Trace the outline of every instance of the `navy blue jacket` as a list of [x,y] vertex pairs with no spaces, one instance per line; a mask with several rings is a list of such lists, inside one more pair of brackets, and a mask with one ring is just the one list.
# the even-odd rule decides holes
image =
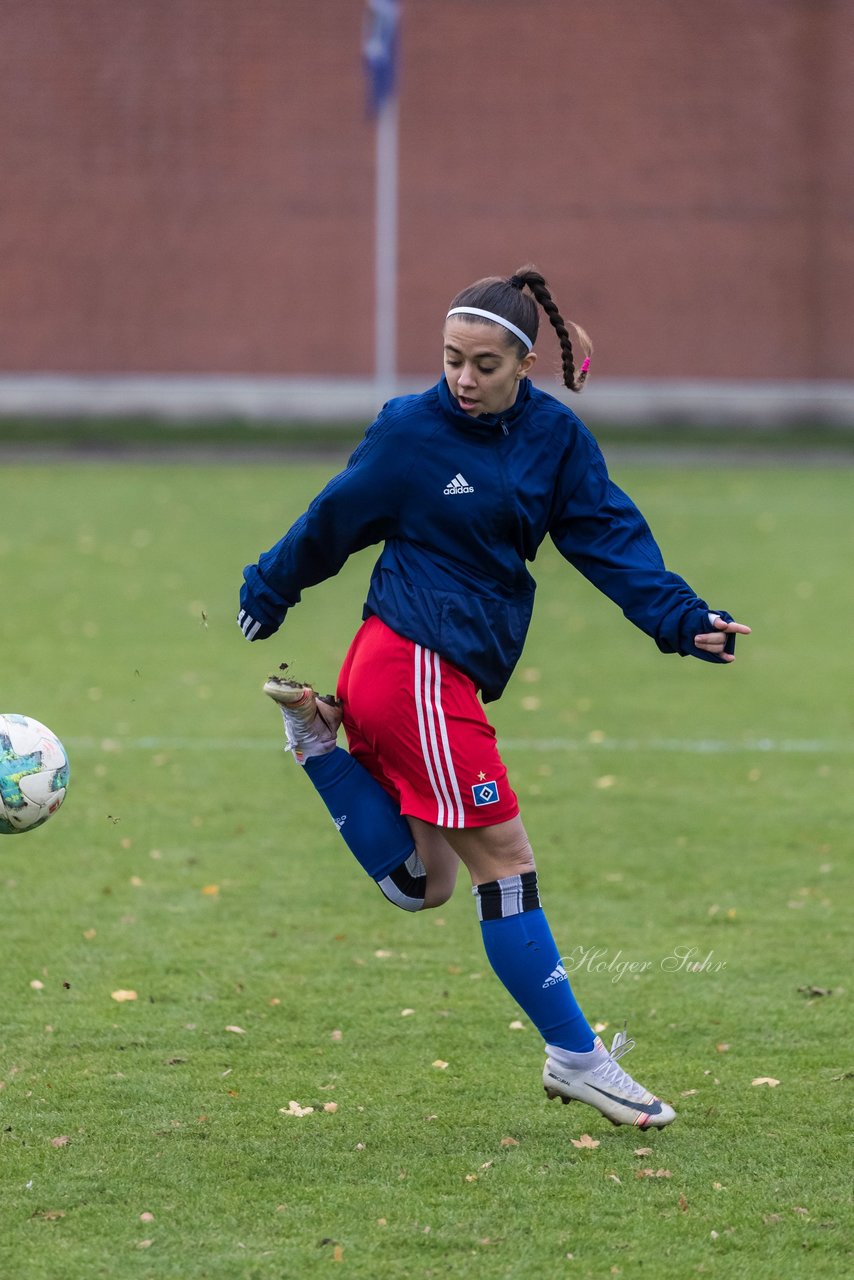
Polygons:
[[522,652],[531,617],[536,583],[527,568],[547,534],[565,557],[665,651],[720,661],[693,647],[693,635],[710,630],[709,609],[681,577],[667,571],[646,521],[631,500],[610,480],[601,451],[585,425],[560,401],[523,380],[514,405],[501,416],[471,417],[460,409],[444,379],[428,391],[387,402],[342,472],[332,479],[286,535],[244,572],[241,606],[268,629],[276,629],[305,589],[335,575],[351,554],[371,544],[385,543],[373,571],[363,617],[376,615],[396,632],[441,654],[471,676],[487,701],[499,698]]

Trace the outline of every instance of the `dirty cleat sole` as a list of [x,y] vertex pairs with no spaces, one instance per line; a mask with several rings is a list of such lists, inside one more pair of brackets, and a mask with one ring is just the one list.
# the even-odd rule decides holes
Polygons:
[[343,717],[343,709],[333,696],[317,696],[311,686],[274,675],[268,678],[263,687],[263,692],[278,704],[284,719],[288,750],[292,751],[298,762],[302,764],[306,759],[332,751],[336,743],[336,736]]
[[293,707],[303,702],[307,704],[316,696],[312,688],[305,684],[286,679],[273,675],[268,678],[263,686],[263,692],[279,704],[284,706]]

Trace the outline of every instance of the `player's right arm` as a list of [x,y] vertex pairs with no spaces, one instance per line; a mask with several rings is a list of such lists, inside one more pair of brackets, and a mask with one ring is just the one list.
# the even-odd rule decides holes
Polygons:
[[352,456],[345,469],[333,478],[280,540],[244,570],[238,622],[248,640],[269,638],[281,625],[289,609],[298,603],[304,590],[336,575],[352,553],[390,537],[396,524],[403,489],[399,481],[400,460],[405,452],[390,440],[392,424],[382,413]]

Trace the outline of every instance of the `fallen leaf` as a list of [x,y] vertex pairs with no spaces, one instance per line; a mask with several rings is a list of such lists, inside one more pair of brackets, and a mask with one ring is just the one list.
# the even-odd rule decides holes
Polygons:
[[481,1171],[486,1170],[492,1167],[494,1162],[490,1160],[481,1165],[480,1168]]
[[68,1145],[72,1139],[67,1135],[62,1135],[51,1139],[51,1145],[56,1148],[60,1148]]
[[333,1251],[333,1262],[343,1262],[344,1252],[342,1245],[335,1245]]
[[111,998],[118,1002],[125,1002],[138,1000],[137,992],[133,990],[129,990],[119,989],[111,993]]
[[696,1089],[691,1089],[682,1092],[681,1095],[683,1097],[687,1097],[696,1095],[699,1091]]
[[751,1082],[752,1086],[767,1085],[770,1087],[775,1087],[779,1085],[780,1081],[777,1079],[770,1077],[756,1077]]
[[324,1104],[323,1107],[324,1112],[331,1113],[337,1112],[338,1105],[335,1101],[331,1101]]
[[678,1198],[678,1205],[681,1211],[686,1212],[688,1211],[688,1203],[686,1198],[683,1193]]
[[525,1028],[524,1023],[518,1020],[513,1020],[509,1025],[509,1029],[514,1030],[524,1030]]
[[595,1033],[599,1034],[606,1030],[609,1024],[607,1021],[599,1021],[594,1024],[592,1028]]
[[377,1221],[377,1225],[382,1226],[387,1226],[387,1219],[383,1218],[379,1218]]
[[441,1059],[437,1059],[431,1064],[433,1068],[440,1070],[444,1070],[448,1067],[449,1063]]
[[218,884],[211,884],[202,887],[201,893],[206,896],[218,896],[220,891]]
[[35,979],[30,982],[30,987],[34,990],[44,990],[44,983],[37,979]]
[[86,940],[91,940],[95,938],[97,932],[93,927],[84,931],[83,936]]
[[571,1143],[577,1148],[582,1149],[597,1149],[600,1144],[599,1140],[595,1140],[588,1134],[584,1134],[578,1139],[570,1139]]
[[652,1153],[653,1149],[650,1147],[642,1147],[640,1148],[634,1149],[633,1155],[640,1157],[646,1156]]
[[792,1208],[792,1212],[799,1215],[808,1215],[809,1211],[807,1208],[798,1206]]
[[672,1177],[672,1171],[664,1169],[654,1170],[650,1168],[640,1170],[636,1171],[635,1178],[668,1178]]
[[406,1017],[414,1015],[415,1010],[411,1008],[406,1008],[401,1011],[401,1017]]
[[225,1031],[241,1035],[245,1035],[246,1031],[239,1026],[235,1025],[229,1025],[225,1027]]
[[154,1221],[154,1217],[153,1213],[145,1211],[139,1215],[139,1220],[146,1223]]
[[334,1042],[340,1042],[343,1037],[343,1033],[340,1029],[336,1029],[330,1032],[330,1039]]
[[465,1176],[465,1181],[468,1183],[473,1183],[478,1180],[477,1175],[473,1174],[469,1174]]
[[393,954],[391,951],[387,950],[380,949],[375,951],[374,954],[375,957],[380,959],[391,958]]
[[809,985],[798,988],[798,992],[806,995],[809,997],[822,997],[832,995],[832,989]]
[[291,1100],[287,1108],[279,1108],[279,1114],[301,1117],[314,1113],[314,1107],[302,1107],[296,1100]]
[[716,1044],[715,1048],[718,1053],[725,1053],[729,1051],[730,1047],[729,1043],[722,1042]]
[[65,1211],[59,1210],[46,1210],[42,1211],[37,1211],[31,1215],[34,1218],[38,1218],[49,1221],[59,1220],[65,1217]]
[[710,1239],[714,1241],[718,1239],[719,1235],[717,1231],[711,1229],[710,1234]]
[[727,1188],[719,1182],[715,1181],[712,1185],[714,1190],[723,1190]]
[[355,1145],[355,1150],[360,1151],[365,1150],[365,1144],[360,1142]]
[[763,1222],[767,1225],[773,1225],[782,1221],[782,1215],[775,1213],[770,1213],[763,1216]]
[[[143,887],[143,880],[138,876],[135,875],[130,878],[130,884],[134,887]],[[128,840],[122,840],[122,847],[127,848],[131,847],[131,842]]]
[[153,1239],[144,1239],[146,1240],[139,1241],[136,1246],[137,1249],[141,1250],[149,1248],[153,1243]]
[[616,1173],[611,1172],[607,1176],[608,1179],[613,1181],[616,1183],[621,1185],[621,1180]]
[[511,1137],[505,1137],[501,1139],[500,1144],[501,1147],[505,1147],[518,1146],[519,1144],[515,1138]]

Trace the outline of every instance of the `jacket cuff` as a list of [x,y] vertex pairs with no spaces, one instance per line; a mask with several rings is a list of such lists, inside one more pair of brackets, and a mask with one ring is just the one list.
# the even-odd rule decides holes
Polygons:
[[288,610],[288,603],[271,588],[264,581],[255,565],[248,565],[244,570],[244,584],[240,593],[240,606],[256,620],[275,630],[281,625]]

